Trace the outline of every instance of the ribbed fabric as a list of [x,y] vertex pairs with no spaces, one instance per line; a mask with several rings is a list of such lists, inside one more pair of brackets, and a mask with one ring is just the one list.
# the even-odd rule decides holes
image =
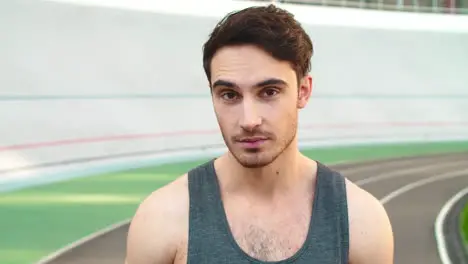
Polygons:
[[249,264],[253,263],[260,264],[285,263],[308,264],[348,264],[349,237],[348,222],[348,214],[345,181],[343,176],[318,162],[317,182],[316,189],[314,193],[314,203],[311,221],[306,240],[299,251],[291,257],[281,261],[271,262],[262,262],[251,257],[242,251],[235,241],[230,231],[221,199],[219,184],[214,167],[214,159],[193,169],[188,173],[189,195],[190,199],[189,224],[188,264]]

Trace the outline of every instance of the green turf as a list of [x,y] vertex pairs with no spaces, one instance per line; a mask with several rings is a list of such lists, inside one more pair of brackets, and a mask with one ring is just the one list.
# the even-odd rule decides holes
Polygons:
[[463,240],[466,247],[468,247],[468,204],[466,204],[464,208],[460,214],[460,231],[462,235]]
[[[159,166],[77,179],[8,193],[0,194],[0,264],[22,264],[31,263],[71,242],[121,220],[131,217],[140,201],[151,192],[172,180],[183,173],[206,160]],[[468,151],[468,142],[451,142],[432,144],[410,144],[348,147],[313,149],[303,151],[307,156],[328,164],[333,162],[344,161],[353,161],[433,153],[461,151]]]

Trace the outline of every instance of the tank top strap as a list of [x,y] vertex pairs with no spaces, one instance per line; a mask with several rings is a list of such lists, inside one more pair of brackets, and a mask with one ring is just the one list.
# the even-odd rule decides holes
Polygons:
[[349,248],[349,227],[346,184],[345,177],[338,172],[331,169],[318,161],[317,181],[316,192],[313,211],[310,236],[312,243],[310,243],[311,250],[307,251],[324,257],[330,259],[334,258],[341,261],[339,263],[348,264]]
[[221,198],[219,194],[219,185],[214,167],[214,159],[213,159],[194,168],[188,172],[189,206],[189,225],[188,248],[188,264],[211,263],[217,258],[230,251],[231,246],[228,235],[223,226],[223,212],[219,209],[223,207]]

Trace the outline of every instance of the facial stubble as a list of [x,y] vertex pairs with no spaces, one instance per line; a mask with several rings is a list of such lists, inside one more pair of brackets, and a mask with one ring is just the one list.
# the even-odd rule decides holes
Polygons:
[[[289,120],[294,120],[289,124],[287,126],[288,129],[283,137],[274,137],[274,139],[269,139],[267,143],[273,145],[265,147],[261,147],[257,149],[242,149],[236,146],[235,140],[230,137],[221,129],[222,135],[225,143],[229,151],[239,164],[245,168],[259,168],[267,166],[276,160],[280,156],[289,148],[296,137],[297,133],[297,115],[295,116],[291,116]],[[251,132],[245,134],[253,134]]]

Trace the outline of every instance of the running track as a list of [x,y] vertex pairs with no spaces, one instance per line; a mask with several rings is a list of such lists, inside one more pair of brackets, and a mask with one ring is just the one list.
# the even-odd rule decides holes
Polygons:
[[[438,253],[434,236],[434,224],[436,217],[444,203],[454,194],[468,185],[468,153],[461,153],[408,158],[391,159],[379,161],[337,165],[331,167],[338,170],[349,179],[367,190],[380,199],[386,208],[392,223],[395,239],[395,264],[412,264],[416,263],[433,264],[441,264]],[[52,264],[111,264],[124,263],[126,232],[129,225],[125,224],[61,254],[57,257],[43,263]]]

